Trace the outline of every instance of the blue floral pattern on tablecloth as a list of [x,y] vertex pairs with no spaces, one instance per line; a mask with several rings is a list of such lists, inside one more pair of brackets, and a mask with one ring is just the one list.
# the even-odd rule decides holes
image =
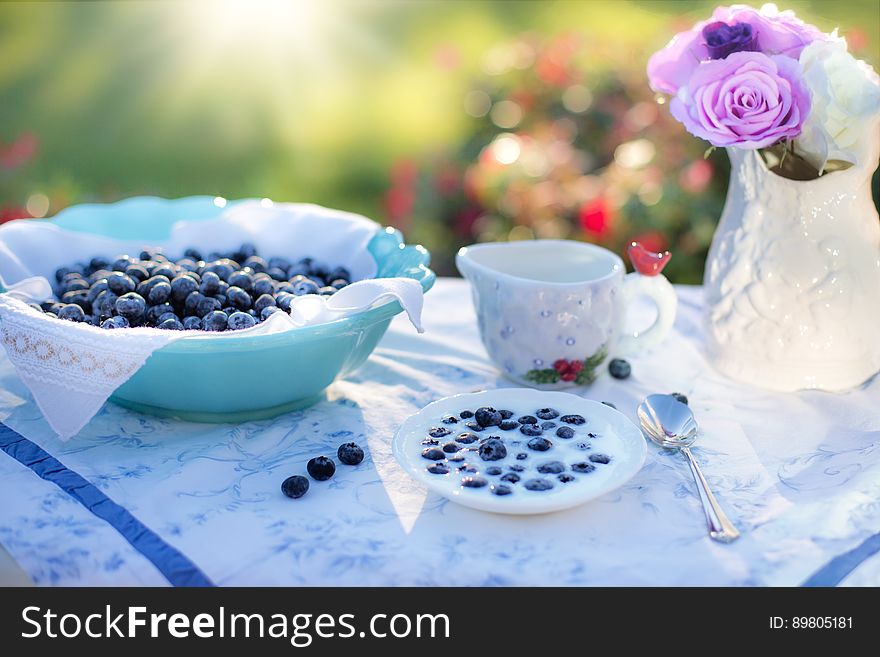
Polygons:
[[[423,405],[448,394],[509,385],[485,358],[466,286],[462,281],[441,280],[427,298],[424,335],[419,336],[398,317],[371,359],[354,375],[331,386],[326,400],[307,410],[236,426],[183,423],[134,413],[108,404],[80,435],[66,444],[56,440],[6,359],[0,359],[0,420],[45,449],[129,511],[221,585],[798,585],[838,554],[849,551],[880,530],[880,386],[876,379],[844,395],[813,392],[785,395],[748,388],[727,380],[708,368],[700,347],[700,288],[678,288],[681,300],[675,333],[661,348],[632,360],[633,377],[621,383],[605,374],[581,395],[612,402],[633,419],[638,401],[647,393],[679,391],[687,394],[704,431],[695,449],[713,488],[744,536],[728,547],[707,539],[702,511],[685,461],[678,454],[651,448],[644,469],[624,487],[580,508],[539,517],[502,517],[463,508],[427,492],[404,473],[390,453],[390,439],[400,422]],[[167,584],[155,568],[104,522],[6,455],[0,453],[0,495],[11,502],[0,506],[0,541],[37,584]],[[308,495],[296,502],[280,495],[280,482],[291,474],[304,473],[306,460],[318,454],[334,455],[337,445],[351,440],[363,445],[368,457],[357,467],[340,466],[329,482],[314,482]],[[858,567],[844,583],[880,585],[879,555]]]

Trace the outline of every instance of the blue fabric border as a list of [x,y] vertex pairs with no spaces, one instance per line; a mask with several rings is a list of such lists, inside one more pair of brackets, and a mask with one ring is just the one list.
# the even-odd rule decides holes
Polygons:
[[867,538],[859,545],[853,549],[834,558],[803,582],[802,587],[831,587],[836,586],[861,564],[880,551],[880,532]]
[[108,523],[134,548],[155,565],[171,585],[183,587],[201,587],[214,586],[213,582],[192,562],[139,521],[123,507],[117,504],[77,473],[69,469],[37,445],[0,422],[0,449],[45,480],[56,485],[79,502],[95,515]]

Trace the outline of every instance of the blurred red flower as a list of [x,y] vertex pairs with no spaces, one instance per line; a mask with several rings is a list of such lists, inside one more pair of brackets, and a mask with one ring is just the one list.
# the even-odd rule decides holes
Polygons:
[[583,204],[579,211],[579,221],[582,229],[587,233],[597,238],[602,238],[610,231],[612,220],[612,211],[604,197],[599,196]]
[[5,207],[0,207],[0,224],[17,219],[30,218],[30,215],[24,207],[7,206]]
[[8,170],[14,169],[24,164],[34,157],[38,148],[38,140],[36,136],[31,133],[24,133],[8,145],[0,144],[0,168]]

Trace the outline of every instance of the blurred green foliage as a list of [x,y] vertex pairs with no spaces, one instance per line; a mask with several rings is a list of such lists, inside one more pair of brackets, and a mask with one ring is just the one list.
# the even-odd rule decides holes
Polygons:
[[[0,9],[0,219],[53,213],[72,203],[147,194],[172,197],[199,194],[316,202],[357,212],[403,227],[409,238],[431,248],[440,273],[453,273],[452,256],[456,247],[471,240],[557,235],[596,240],[618,250],[636,233],[677,250],[668,270],[674,281],[695,282],[701,277],[702,257],[724,197],[726,165],[722,152],[692,169],[706,147],[660,111],[652,115],[644,68],[648,56],[678,31],[711,13],[713,2],[595,0],[582,2],[414,2],[224,0],[209,2],[2,3]],[[561,139],[577,158],[589,157],[589,181],[573,184],[571,171],[536,167],[501,179],[479,158],[504,130],[523,131],[540,152]],[[856,53],[877,67],[880,57],[880,4],[875,0],[825,2],[794,0],[784,5],[826,31],[838,25]],[[541,72],[539,60],[562,47],[567,79],[556,85],[553,70]],[[481,113],[482,92],[492,104],[511,99],[523,112],[517,124],[500,111]],[[519,47],[530,48],[522,63],[499,67],[497,62]],[[639,143],[622,152],[639,165],[620,176],[620,144]],[[570,91],[571,86],[588,90],[588,109]],[[551,189],[562,201],[541,204]],[[574,125],[573,136],[553,132]]]

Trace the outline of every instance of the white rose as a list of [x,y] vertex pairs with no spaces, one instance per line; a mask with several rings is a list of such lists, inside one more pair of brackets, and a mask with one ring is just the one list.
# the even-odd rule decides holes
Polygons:
[[795,150],[821,171],[829,160],[842,160],[856,165],[864,163],[869,142],[868,133],[880,110],[880,79],[872,67],[848,54],[845,38],[824,41],[815,41],[802,51],[799,61],[803,77],[812,94],[811,110],[802,127],[802,132],[795,141]]

